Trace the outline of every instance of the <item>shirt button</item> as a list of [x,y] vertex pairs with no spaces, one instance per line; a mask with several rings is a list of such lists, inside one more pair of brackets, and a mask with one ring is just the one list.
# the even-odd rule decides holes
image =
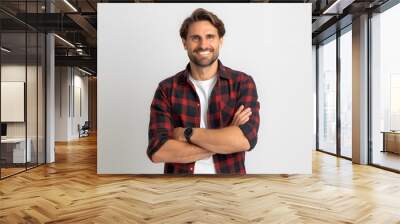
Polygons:
[[199,105],[201,104],[197,103],[197,107],[201,106]]
[[189,171],[193,171],[193,167],[188,168],[191,170]]

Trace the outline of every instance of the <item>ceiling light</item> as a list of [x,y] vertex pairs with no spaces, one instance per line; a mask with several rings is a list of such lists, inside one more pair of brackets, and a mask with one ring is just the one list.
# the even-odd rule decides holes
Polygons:
[[64,1],[74,12],[78,12],[78,10],[69,2],[67,1],[69,0],[64,0]]
[[356,0],[337,0],[325,10],[324,11],[322,14],[340,14],[344,12],[342,11]]
[[74,45],[65,39],[60,36],[56,34],[53,35],[68,45],[74,48],[75,48],[75,45]]
[[78,71],[79,70],[84,73],[91,76],[93,75],[89,72],[78,67]]
[[3,51],[7,53],[10,53],[12,51],[4,47],[1,47],[1,51]]

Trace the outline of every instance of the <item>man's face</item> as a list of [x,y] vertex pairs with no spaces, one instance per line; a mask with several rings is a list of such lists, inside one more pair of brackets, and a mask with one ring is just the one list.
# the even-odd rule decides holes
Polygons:
[[187,50],[188,56],[191,62],[200,67],[207,67],[214,63],[217,59],[219,55],[219,50],[222,45],[223,39],[219,38],[218,31],[209,21],[199,21],[194,23],[189,26],[188,33],[186,39],[182,39],[184,47]]

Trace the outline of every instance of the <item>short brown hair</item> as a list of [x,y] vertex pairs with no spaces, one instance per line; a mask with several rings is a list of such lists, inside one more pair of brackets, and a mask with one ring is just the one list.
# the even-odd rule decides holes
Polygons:
[[202,21],[208,21],[218,30],[218,34],[221,39],[224,35],[225,33],[225,29],[224,24],[215,14],[202,8],[197,8],[191,15],[191,16],[186,18],[182,24],[180,30],[180,34],[181,38],[186,39],[188,32],[189,26],[195,22]]

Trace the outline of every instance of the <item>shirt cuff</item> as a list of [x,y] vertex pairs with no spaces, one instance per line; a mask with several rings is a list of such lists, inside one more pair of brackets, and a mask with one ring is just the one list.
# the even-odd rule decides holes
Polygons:
[[254,148],[257,143],[257,135],[252,124],[249,122],[244,123],[246,124],[239,125],[239,127],[242,131],[244,135],[247,139],[250,145],[250,149],[247,151],[251,151]]
[[147,154],[150,160],[152,161],[152,156],[161,148],[164,143],[165,145],[165,142],[169,139],[168,136],[162,136],[158,138],[155,143],[151,144],[152,147],[148,147],[147,152]]

